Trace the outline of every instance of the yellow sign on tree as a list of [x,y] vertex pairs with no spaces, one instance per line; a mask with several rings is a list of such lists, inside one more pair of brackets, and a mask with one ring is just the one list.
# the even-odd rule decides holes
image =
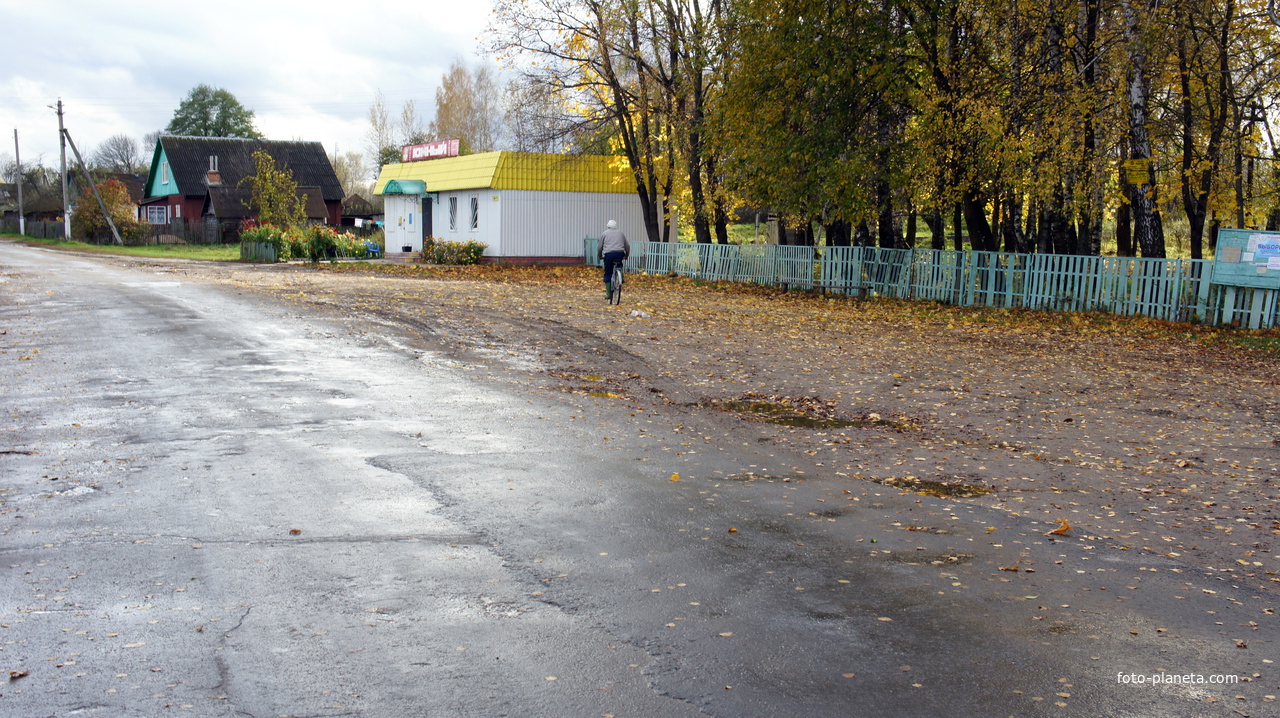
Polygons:
[[1123,164],[1124,173],[1126,181],[1130,184],[1139,186],[1149,184],[1154,184],[1154,179],[1152,176],[1150,159],[1131,159],[1125,161]]

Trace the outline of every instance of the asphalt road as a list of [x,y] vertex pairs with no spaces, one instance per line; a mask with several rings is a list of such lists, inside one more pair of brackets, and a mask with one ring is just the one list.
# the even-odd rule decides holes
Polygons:
[[[460,362],[432,349],[432,339],[123,263],[0,244],[0,397],[4,409],[0,473],[0,668],[12,677],[0,690],[0,714],[7,716],[715,716],[1278,715],[1276,602],[1164,558],[1045,534],[1050,527],[966,502],[922,497],[873,484],[788,475],[785,455],[763,460],[744,437],[709,437],[684,413],[628,415],[606,400],[582,405],[533,388],[524,367]],[[673,452],[694,436],[698,452]]]

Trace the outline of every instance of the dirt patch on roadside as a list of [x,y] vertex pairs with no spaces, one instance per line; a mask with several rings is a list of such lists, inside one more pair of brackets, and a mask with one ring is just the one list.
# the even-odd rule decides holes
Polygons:
[[1170,556],[1239,585],[1280,592],[1273,541],[1280,532],[1280,383],[1274,358],[1206,343],[1150,322],[958,309],[918,303],[849,300],[762,290],[734,290],[668,277],[633,277],[623,306],[605,305],[595,271],[578,268],[456,271],[419,276],[287,266],[219,265],[128,260],[321,307],[369,327],[394,326],[414,337],[422,350],[441,352],[459,362],[504,363],[546,388],[628,402],[638,408],[695,415],[735,443],[761,442],[807,475],[849,482],[870,481],[912,491],[927,481],[965,489],[948,495],[1044,522],[1068,519],[1076,535],[1130,550]]

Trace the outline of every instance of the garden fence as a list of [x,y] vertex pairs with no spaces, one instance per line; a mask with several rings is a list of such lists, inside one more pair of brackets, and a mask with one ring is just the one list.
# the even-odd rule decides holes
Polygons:
[[[50,221],[26,221],[25,226],[25,236],[42,239],[64,239],[63,223]],[[10,234],[19,234],[19,222],[15,219],[7,219],[0,223],[0,232]]]
[[[712,281],[729,281],[865,297],[930,300],[956,305],[1086,312],[1095,311],[1184,322],[1226,323],[1253,328],[1268,328],[1280,325],[1280,291],[1213,285],[1211,260],[1160,259],[866,247],[828,247],[634,242],[624,268],[631,272],[678,275]],[[597,266],[598,237],[584,239],[584,261]]]

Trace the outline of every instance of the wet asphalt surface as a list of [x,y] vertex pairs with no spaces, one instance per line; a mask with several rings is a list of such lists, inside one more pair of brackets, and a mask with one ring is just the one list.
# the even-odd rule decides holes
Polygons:
[[[405,334],[146,269],[0,244],[0,395],[5,409],[0,461],[0,667],[11,680],[0,689],[0,713],[7,716],[731,716],[1278,715],[1276,600],[1161,557],[1046,534],[1054,525],[877,485],[795,475],[787,455],[762,456],[747,438],[715,435],[691,413],[567,400],[539,390],[519,366],[456,361]],[[1152,683],[1156,676],[1227,677],[1236,683]]]

